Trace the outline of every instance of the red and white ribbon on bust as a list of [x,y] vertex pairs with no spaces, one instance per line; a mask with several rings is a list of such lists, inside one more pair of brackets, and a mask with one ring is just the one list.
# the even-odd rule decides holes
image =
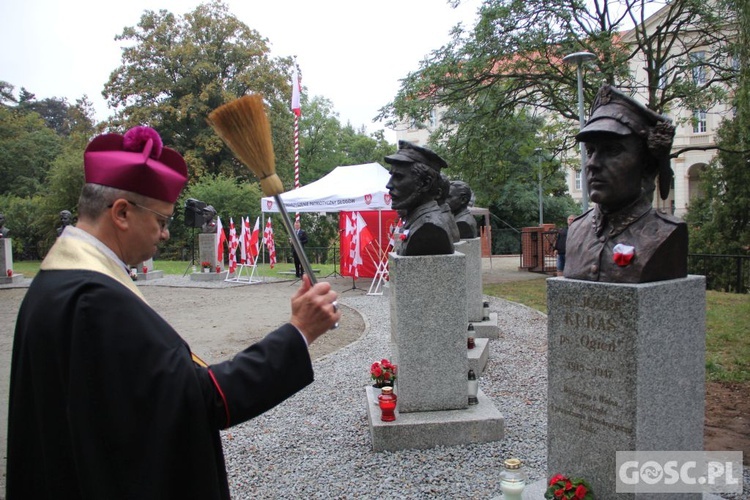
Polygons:
[[619,266],[623,267],[629,265],[633,258],[635,253],[635,247],[619,243],[613,249],[614,254],[613,259],[615,263]]

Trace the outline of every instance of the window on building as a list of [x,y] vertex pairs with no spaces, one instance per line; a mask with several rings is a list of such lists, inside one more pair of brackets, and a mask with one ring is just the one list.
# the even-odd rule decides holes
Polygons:
[[703,133],[707,132],[707,114],[705,110],[694,110],[693,115],[693,133]]
[[575,174],[575,188],[576,190],[580,190],[582,189],[581,178],[581,171],[576,171]]
[[696,85],[700,85],[705,84],[707,80],[706,69],[704,62],[705,58],[705,51],[698,51],[690,54],[690,62],[694,65],[692,69],[692,76],[693,80]]
[[434,130],[438,125],[438,118],[439,120],[437,109],[433,108],[430,113],[430,127]]

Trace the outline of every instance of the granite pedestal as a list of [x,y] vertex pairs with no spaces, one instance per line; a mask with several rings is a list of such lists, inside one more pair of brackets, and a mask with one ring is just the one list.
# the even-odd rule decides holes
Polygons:
[[[218,265],[221,271],[223,271],[223,263],[218,261],[217,256],[217,242],[216,235],[212,233],[202,233],[198,235],[199,239],[199,253],[198,272],[192,273],[190,277],[194,281],[217,281],[226,279],[227,272],[215,272]],[[208,261],[211,265],[211,272],[207,273],[202,273],[201,264]]]
[[475,338],[498,339],[499,337],[498,314],[490,311],[488,320],[472,322],[475,332]]
[[23,275],[13,272],[12,238],[0,238],[0,284],[11,284],[21,282],[23,279]]
[[481,443],[502,440],[504,432],[504,419],[493,403],[480,389],[477,396],[480,403],[458,410],[401,413],[396,409],[396,420],[389,422],[383,422],[377,400],[378,391],[369,385],[366,389],[367,402],[366,406],[374,451],[394,451],[406,449],[426,449],[438,446],[454,446],[471,443]]
[[[137,280],[142,281],[151,280],[163,278],[164,274],[162,270],[155,270],[154,267],[153,258],[143,262],[138,266],[136,267],[137,271]],[[145,267],[146,272],[143,271]]]
[[462,245],[456,249],[466,255],[467,308],[468,322],[481,322],[483,318],[483,301],[482,276],[481,238],[461,240]]
[[472,349],[467,349],[468,365],[468,369],[473,370],[478,379],[482,375],[487,365],[489,353],[489,340],[485,338],[475,338],[475,347]]
[[[367,406],[373,447],[375,451],[448,446],[476,442],[486,442],[502,439],[504,430],[503,418],[488,398],[481,394],[479,405],[468,406],[468,381],[469,357],[467,353],[466,328],[467,322],[465,257],[460,251],[450,255],[407,257],[390,254],[390,306],[393,361],[399,366],[395,391],[398,397],[396,421],[382,423],[373,388],[367,387]],[[475,362],[482,363],[481,356]]]
[[[616,495],[615,453],[619,451],[674,450],[702,450],[705,390],[705,277],[689,276],[682,279],[651,283],[633,284],[602,283],[556,278],[547,279],[548,318],[548,477],[560,473],[589,480],[598,499],[627,498],[654,498],[646,494]],[[698,495],[679,494],[675,496],[662,495],[657,498],[702,498]]]
[[392,290],[390,300],[391,337],[393,356],[399,368],[398,379],[399,409],[402,413],[420,411],[451,410],[467,407],[467,382],[468,364],[466,350],[466,260],[463,254],[455,252],[451,255],[403,256],[390,253],[390,274]]

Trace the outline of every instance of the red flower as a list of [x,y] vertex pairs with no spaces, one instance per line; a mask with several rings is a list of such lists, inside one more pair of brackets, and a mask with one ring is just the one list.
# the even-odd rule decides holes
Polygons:
[[403,233],[399,235],[399,239],[402,241],[406,240],[407,236],[407,235]]
[[10,269],[7,269],[7,273],[6,271],[8,277],[12,277],[13,273],[14,272]]
[[565,476],[561,474],[557,474],[551,478],[549,482],[549,486],[551,486],[558,481],[564,480],[566,479]]
[[383,359],[377,363],[377,361],[372,364],[370,369],[371,377],[378,385],[382,385],[385,382],[391,382],[396,380],[397,366],[386,359]]
[[554,495],[558,498],[562,498],[564,494],[564,490],[560,489],[559,489],[555,491]]
[[585,497],[588,491],[586,487],[585,486],[581,484],[576,489],[574,498],[577,500],[583,500]]
[[565,483],[564,490],[567,491],[571,490],[573,487],[571,482],[569,481],[571,480],[567,480]]

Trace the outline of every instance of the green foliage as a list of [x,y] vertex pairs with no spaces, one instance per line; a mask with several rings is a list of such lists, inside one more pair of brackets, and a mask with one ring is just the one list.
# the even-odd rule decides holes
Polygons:
[[0,211],[6,216],[6,226],[10,231],[9,237],[13,239],[13,252],[14,260],[29,259],[38,259],[46,254],[49,228],[45,227],[44,200],[43,196],[39,195],[27,198],[23,198],[12,195],[0,195]]
[[0,194],[10,194],[23,197],[33,195],[42,191],[42,185],[52,162],[61,149],[61,140],[54,131],[48,128],[42,118],[35,112],[24,113],[15,109],[0,106],[0,177],[3,181],[0,185]]
[[211,111],[223,104],[248,93],[261,93],[267,102],[277,160],[277,171],[285,173],[289,170],[292,116],[289,108],[291,60],[270,58],[268,41],[235,17],[220,0],[197,6],[192,12],[180,17],[166,11],[145,11],[137,26],[125,28],[116,39],[129,44],[123,50],[123,65],[113,71],[103,93],[118,115],[110,121],[110,126],[123,130],[137,124],[147,123],[159,130],[165,142],[184,154],[190,168],[192,181],[197,181],[204,175],[223,174],[248,180],[250,173],[231,154],[207,123],[206,118]]
[[730,120],[724,120],[716,133],[719,152],[716,158],[701,174],[701,190],[702,196],[692,201],[686,218],[690,232],[690,249],[692,253],[729,254],[746,254],[750,249],[750,167],[750,92],[750,7],[747,3],[730,0],[727,5],[735,10],[740,27],[739,35],[734,52],[740,67],[735,96],[735,114]]

